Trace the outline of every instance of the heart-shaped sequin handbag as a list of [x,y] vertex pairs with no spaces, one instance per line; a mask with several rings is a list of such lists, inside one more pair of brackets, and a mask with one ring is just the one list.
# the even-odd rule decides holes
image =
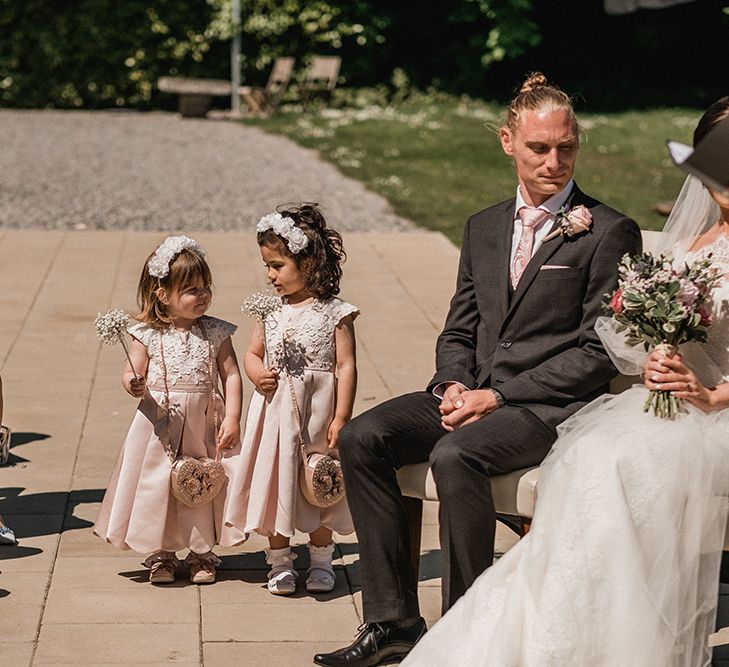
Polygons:
[[[173,452],[169,440],[169,393],[162,337],[160,333],[160,349],[164,386],[167,427],[167,440],[168,454],[171,460],[170,488],[174,497],[189,507],[198,507],[212,501],[223,489],[227,482],[227,477],[218,451],[215,460],[208,457],[197,458],[179,454],[181,440]],[[214,415],[214,432],[217,439],[219,421],[215,397],[217,378],[213,361],[214,349],[207,337],[204,325],[201,321],[199,325],[204,339],[208,342],[208,371],[210,383],[210,401]]]
[[312,505],[323,508],[329,507],[340,501],[345,495],[345,490],[342,469],[340,461],[328,455],[319,453],[307,453],[305,443],[303,439],[300,412],[291,376],[286,373],[294,407],[294,411],[298,429],[298,443],[302,459],[299,475],[300,488],[305,499]]
[[193,457],[183,456],[177,458],[172,465],[170,482],[172,494],[176,498],[189,507],[197,507],[212,501],[221,491],[225,485],[227,478],[225,471],[219,459],[202,458],[198,459]]

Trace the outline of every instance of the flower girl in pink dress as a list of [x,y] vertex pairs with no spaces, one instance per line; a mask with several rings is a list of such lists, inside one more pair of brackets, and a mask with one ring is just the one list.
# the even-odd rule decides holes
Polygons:
[[328,592],[334,588],[332,531],[345,535],[354,531],[346,500],[323,509],[308,503],[301,491],[298,474],[302,458],[299,435],[304,438],[307,454],[320,453],[335,457],[339,431],[351,417],[356,387],[355,337],[353,321],[359,312],[356,307],[337,298],[342,271],[339,263],[345,258],[340,234],[328,227],[317,205],[306,204],[264,216],[257,226],[257,238],[269,280],[280,296],[280,308],[265,316],[264,326],[257,325],[243,359],[246,373],[257,388],[248,410],[242,449],[243,473],[239,478],[242,485],[234,494],[241,499],[236,526],[268,537],[267,561],[271,567],[268,577],[268,591],[278,595],[292,594],[297,589],[290,540],[296,529],[309,534],[310,565],[305,586],[309,592]]
[[[242,542],[246,536],[227,523],[228,497],[225,487],[210,503],[188,507],[171,493],[171,463],[179,456],[214,459],[220,456],[227,478],[232,481],[239,466],[242,380],[230,337],[237,326],[205,314],[210,305],[212,277],[201,246],[186,236],[168,237],[145,262],[138,288],[139,323],[128,329],[133,338],[129,352],[132,365],[127,363],[121,379],[128,394],[141,399],[117,461],[93,532],[118,548],[151,554],[144,563],[150,570],[151,584],[173,583],[178,563],[175,552],[187,548],[191,582],[199,584],[214,582],[218,559],[211,549],[217,544],[228,546]],[[218,375],[222,381],[224,399],[218,391]]]

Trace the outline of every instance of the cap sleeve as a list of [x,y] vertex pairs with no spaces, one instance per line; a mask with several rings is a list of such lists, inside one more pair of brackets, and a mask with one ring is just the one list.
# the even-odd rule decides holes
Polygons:
[[221,343],[234,334],[238,327],[234,324],[218,318],[205,316],[204,320],[205,332],[208,338],[215,348],[219,350]]
[[361,313],[356,306],[352,304],[337,298],[333,299],[331,315],[335,326],[339,325],[344,318],[351,315],[353,320]]
[[154,332],[154,330],[146,324],[142,322],[130,326],[127,330],[129,334],[142,343],[145,347],[149,347],[151,338]]

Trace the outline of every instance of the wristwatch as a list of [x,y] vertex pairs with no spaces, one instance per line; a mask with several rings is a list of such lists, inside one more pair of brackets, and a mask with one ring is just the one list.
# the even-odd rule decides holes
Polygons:
[[498,408],[503,407],[506,403],[503,395],[497,390],[493,388],[489,388],[489,390],[493,395],[495,399]]

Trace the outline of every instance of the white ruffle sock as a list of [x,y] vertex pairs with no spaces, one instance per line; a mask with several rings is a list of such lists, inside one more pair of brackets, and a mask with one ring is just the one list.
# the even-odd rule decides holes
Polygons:
[[267,589],[273,594],[278,595],[289,595],[295,592],[296,588],[296,573],[292,565],[293,560],[297,559],[297,555],[291,552],[291,546],[278,549],[265,549],[266,561],[271,567],[268,577]]
[[307,572],[306,589],[309,592],[319,593],[330,592],[335,587],[336,581],[336,576],[332,566],[333,552],[335,546],[333,542],[328,545],[319,547],[309,543],[307,545],[310,556],[310,566]]

